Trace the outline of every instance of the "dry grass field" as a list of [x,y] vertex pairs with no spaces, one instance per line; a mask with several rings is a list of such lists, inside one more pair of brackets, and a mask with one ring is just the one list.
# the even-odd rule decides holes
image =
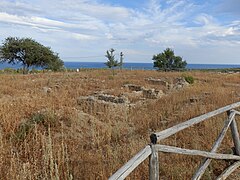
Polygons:
[[[141,149],[150,142],[149,135],[153,132],[162,130],[189,119],[232,103],[240,101],[240,73],[225,74],[214,72],[191,71],[187,72],[161,72],[153,71],[129,70],[117,71],[113,78],[111,70],[83,70],[79,72],[42,73],[25,75],[17,74],[0,74],[0,179],[106,179]],[[205,122],[183,131],[163,141],[162,144],[173,145],[186,148],[204,150],[210,150],[213,143],[216,139],[223,125],[223,121],[228,116],[223,115],[212,118]],[[160,178],[165,179],[189,179],[201,162],[201,158],[182,155],[160,153]],[[79,97],[99,94],[99,93],[117,96],[128,97],[128,105],[112,103],[97,104],[87,99],[85,103],[78,103]],[[151,83],[147,78],[164,79],[170,84],[174,84],[175,80],[183,75],[192,76],[195,80],[193,84],[176,89],[164,85]],[[140,93],[131,91],[123,85],[132,84],[151,89],[160,90],[164,94],[156,99],[144,98]],[[212,162],[203,179],[214,179],[228,165],[233,162],[217,160]],[[128,179],[148,179],[148,160],[142,164],[130,175]],[[229,131],[220,149],[221,152],[228,152],[233,145]],[[236,117],[239,123],[240,118]]]

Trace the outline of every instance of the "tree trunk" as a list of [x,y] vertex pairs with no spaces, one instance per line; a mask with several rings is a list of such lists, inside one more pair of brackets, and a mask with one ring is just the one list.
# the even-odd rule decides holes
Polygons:
[[113,77],[115,74],[114,67],[113,69],[112,67],[112,71]]
[[29,69],[29,65],[24,64],[23,67],[23,74],[28,74]]

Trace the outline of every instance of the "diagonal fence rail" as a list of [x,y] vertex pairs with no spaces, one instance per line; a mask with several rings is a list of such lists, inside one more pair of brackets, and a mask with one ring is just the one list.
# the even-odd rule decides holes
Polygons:
[[[140,164],[149,157],[149,179],[154,180],[159,180],[159,167],[158,152],[173,153],[198,156],[204,157],[204,159],[192,178],[192,180],[198,180],[200,179],[211,162],[212,159],[235,160],[237,161],[231,165],[226,169],[222,173],[217,179],[225,179],[234,171],[240,166],[240,142],[239,135],[235,118],[236,115],[240,115],[240,112],[234,109],[240,107],[240,102],[235,103],[213,111],[191,119],[182,123],[176,125],[160,132],[155,133],[150,135],[151,143],[144,148],[140,151],[131,159],[123,166],[112,175],[108,180],[120,180],[124,179]],[[227,112],[228,117],[225,121],[224,125],[217,139],[213,145],[210,152],[205,151],[185,149],[177,147],[157,144],[158,141],[165,139],[187,128],[204,121],[214,116],[221,114]],[[226,133],[229,128],[231,129],[232,137],[234,145],[235,151],[236,151],[235,155],[229,154],[225,154],[215,153],[222,142]]]

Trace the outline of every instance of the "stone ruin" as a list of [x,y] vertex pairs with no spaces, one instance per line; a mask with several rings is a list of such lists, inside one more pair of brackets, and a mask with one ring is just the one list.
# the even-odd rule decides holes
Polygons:
[[173,87],[174,90],[178,90],[186,87],[190,85],[189,84],[185,79],[186,78],[180,77],[178,78],[177,78],[174,80]]
[[174,79],[173,82],[170,82],[166,80],[166,78],[157,79],[150,77],[151,78],[146,78],[146,82],[147,81],[152,84],[156,85],[160,85],[165,87],[169,90],[179,90],[188,86],[189,86],[189,83],[184,79],[186,78],[181,77]]
[[136,92],[139,93],[139,92],[142,94],[138,94],[143,98],[150,99],[157,99],[163,96],[164,94],[162,90],[150,89],[137,85],[131,84],[125,84],[124,87],[127,88],[135,94]]
[[[136,106],[136,104],[131,104],[128,98],[129,97],[135,97],[137,100],[137,104],[141,103],[143,99],[156,99],[160,98],[166,94],[161,90],[157,90],[152,88],[148,88],[138,85],[130,84],[126,84],[122,87],[129,89],[127,90],[131,92],[124,92],[122,96],[115,96],[103,93],[104,92],[98,92],[92,95],[88,96],[84,96],[77,98],[77,102],[80,108],[83,112],[88,113],[94,115],[104,114],[118,116],[123,116],[123,115],[128,113],[131,108]],[[166,86],[171,89],[176,90],[181,89],[184,87],[189,85],[184,78],[179,78],[175,79],[173,84],[171,84],[166,81],[161,79],[156,79],[151,78],[147,79],[152,83],[157,83],[157,84]]]
[[130,104],[129,99],[123,96],[116,96],[105,94],[94,94],[96,95],[88,96],[82,96],[77,99],[77,102],[79,106],[80,110],[81,110],[86,113],[94,115],[107,115],[113,117],[120,116],[124,116],[124,114],[128,113]]
[[[77,102],[79,106],[79,109],[85,113],[87,113],[93,115],[107,115],[112,118],[119,116],[120,118],[125,117],[127,117],[123,115],[126,115],[134,108],[138,107],[138,105],[141,105],[140,101],[136,104],[131,104],[127,96],[115,96],[98,92],[92,95],[88,96],[82,96],[77,99]],[[131,91],[139,93],[141,93],[141,98],[139,96],[139,101],[142,98],[149,99],[155,99],[159,98],[164,94],[161,90],[149,89],[140,86],[134,85],[130,84],[132,85],[125,85],[125,87],[128,87]]]
[[165,87],[168,87],[169,85],[169,84],[164,77],[164,79],[157,79],[150,77],[145,79],[147,80],[145,81],[147,81],[152,84],[157,85],[161,85]]
[[127,97],[122,96],[118,97],[120,96],[116,96],[105,94],[99,94],[95,96],[98,100],[102,100],[102,101],[114,103],[118,104],[129,103],[129,101]]
[[136,91],[136,92],[144,90],[143,89],[143,87],[138,85],[130,84],[126,84],[122,87],[127,88],[131,91]]
[[162,90],[148,89],[144,89],[142,90],[143,94],[143,98],[152,99],[157,99],[163,96],[164,94]]

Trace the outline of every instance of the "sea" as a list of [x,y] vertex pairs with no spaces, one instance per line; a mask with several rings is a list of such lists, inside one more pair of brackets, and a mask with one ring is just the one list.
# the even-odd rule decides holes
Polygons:
[[[64,62],[64,64],[65,68],[70,69],[90,69],[107,68],[107,66],[103,63],[105,62]],[[238,64],[187,64],[187,66],[186,68],[190,70],[203,69],[219,69],[236,68],[240,68],[240,64],[236,65]],[[127,62],[123,64],[123,68],[125,69],[142,70],[153,70],[157,69],[153,67],[153,63],[133,63]],[[6,63],[0,63],[0,70],[7,68],[11,68],[16,69],[22,68],[21,65],[15,64],[17,65],[13,65]],[[38,69],[40,68],[35,68]]]

